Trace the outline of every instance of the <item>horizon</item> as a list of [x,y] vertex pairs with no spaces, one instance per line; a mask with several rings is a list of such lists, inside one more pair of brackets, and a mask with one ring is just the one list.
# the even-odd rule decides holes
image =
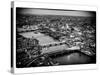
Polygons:
[[87,17],[96,17],[95,14],[96,16],[96,12],[94,11],[86,11],[72,10],[68,10],[54,9],[44,9],[40,8],[42,9],[36,8],[16,8],[16,12],[17,14],[26,15],[57,15],[61,16],[59,15],[64,16],[74,16]]

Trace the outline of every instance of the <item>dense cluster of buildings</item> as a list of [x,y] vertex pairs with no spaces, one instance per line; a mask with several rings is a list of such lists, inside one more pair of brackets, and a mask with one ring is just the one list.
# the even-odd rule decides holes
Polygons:
[[[22,15],[18,17],[17,18],[17,29],[18,33],[22,32],[33,31],[37,31],[44,34],[49,36],[53,38],[54,40],[59,41],[64,43],[58,43],[61,44],[69,44],[69,46],[76,46],[74,45],[80,46],[81,49],[80,50],[85,53],[86,52],[91,52],[93,54],[97,53],[96,52],[96,48],[95,50],[96,44],[96,39],[95,41],[96,35],[95,37],[96,32],[95,21],[93,23],[92,18],[86,17],[80,17],[64,16],[53,16],[47,15],[44,16],[40,15],[42,16],[34,15],[30,16],[30,15],[28,16]],[[20,51],[22,50],[26,51],[26,52],[29,56],[33,56],[34,54],[38,54],[38,55],[40,54],[42,49],[41,48],[41,47],[38,42],[40,42],[35,38],[28,39],[22,37],[17,39],[18,47],[17,47],[18,49],[16,50]],[[66,41],[69,40],[69,42],[64,42],[62,41]],[[51,46],[52,46],[52,44],[48,45]],[[55,45],[57,45],[56,43]]]

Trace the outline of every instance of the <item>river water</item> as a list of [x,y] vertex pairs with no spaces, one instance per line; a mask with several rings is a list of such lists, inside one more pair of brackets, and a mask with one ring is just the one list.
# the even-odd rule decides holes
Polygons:
[[61,65],[65,65],[78,64],[84,64],[91,63],[91,57],[88,56],[84,54],[79,52],[74,52],[76,53],[72,53],[64,55],[54,58],[52,59],[57,62]]

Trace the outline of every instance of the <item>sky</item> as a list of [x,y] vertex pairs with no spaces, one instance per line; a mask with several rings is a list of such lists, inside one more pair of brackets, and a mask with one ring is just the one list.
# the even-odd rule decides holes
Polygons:
[[95,12],[91,11],[86,11],[72,10],[60,10],[56,9],[58,10],[49,9],[45,9],[33,8],[17,8],[16,13],[20,14],[24,14],[25,16],[25,14],[32,15],[36,14],[37,15],[60,15],[73,16],[78,16],[91,17],[95,16]]

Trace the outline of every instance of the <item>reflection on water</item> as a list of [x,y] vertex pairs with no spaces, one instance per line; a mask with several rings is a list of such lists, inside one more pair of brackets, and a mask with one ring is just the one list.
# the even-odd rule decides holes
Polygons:
[[61,65],[74,64],[85,64],[91,62],[91,60],[94,60],[92,58],[84,54],[79,52],[75,52],[75,53],[68,54],[54,58],[52,59],[57,62]]

